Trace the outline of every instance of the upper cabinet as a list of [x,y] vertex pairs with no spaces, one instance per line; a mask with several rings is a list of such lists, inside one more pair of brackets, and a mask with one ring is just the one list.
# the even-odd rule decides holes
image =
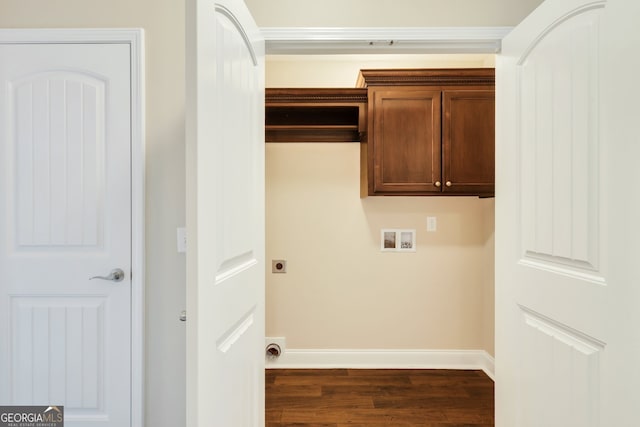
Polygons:
[[465,195],[492,196],[494,192],[494,96],[494,69],[423,69],[417,70],[361,70],[357,86],[368,88],[368,131],[362,150],[362,195]]

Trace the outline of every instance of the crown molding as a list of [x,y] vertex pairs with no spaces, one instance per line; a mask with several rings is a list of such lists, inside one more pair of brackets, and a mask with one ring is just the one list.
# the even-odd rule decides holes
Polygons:
[[395,54],[436,53],[440,54],[453,53],[500,53],[502,38],[511,31],[512,27],[397,27],[381,28],[351,27],[343,28],[333,27],[329,28],[317,27],[264,27],[260,29],[265,38],[267,54],[370,54],[391,53]]
[[340,105],[365,104],[368,102],[367,90],[364,88],[267,88],[265,92],[265,100],[266,104],[271,105],[280,103],[297,104],[301,104],[328,103]]
[[386,86],[391,86],[398,85],[405,86],[409,85],[430,86],[455,85],[465,86],[472,85],[495,85],[495,70],[491,68],[442,69],[374,69],[373,70],[361,69],[355,87],[362,88],[379,85]]

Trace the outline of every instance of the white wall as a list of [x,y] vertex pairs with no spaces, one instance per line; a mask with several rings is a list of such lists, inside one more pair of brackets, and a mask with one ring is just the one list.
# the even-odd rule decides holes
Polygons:
[[[267,336],[286,337],[288,349],[358,349],[485,350],[493,354],[493,200],[473,197],[378,197],[360,198],[360,146],[356,143],[268,143],[267,148],[267,261],[274,259],[287,259],[287,274],[267,274]],[[492,66],[494,57],[480,55],[440,56],[385,56],[269,57],[267,63],[267,87],[353,87],[358,68],[451,67]],[[415,228],[417,232],[417,251],[413,253],[380,252],[380,228]],[[426,216],[437,216],[438,232],[426,233]]]

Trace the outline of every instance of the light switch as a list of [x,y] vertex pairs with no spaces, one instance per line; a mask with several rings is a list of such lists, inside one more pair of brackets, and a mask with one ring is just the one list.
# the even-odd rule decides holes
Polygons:
[[178,253],[186,253],[187,249],[187,239],[186,228],[182,227],[181,228],[177,228],[177,249]]
[[427,217],[427,231],[430,232],[435,232],[437,229],[437,221],[436,217]]

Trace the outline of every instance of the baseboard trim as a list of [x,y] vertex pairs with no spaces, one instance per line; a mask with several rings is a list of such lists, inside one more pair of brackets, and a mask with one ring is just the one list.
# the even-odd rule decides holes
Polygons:
[[333,368],[372,369],[481,369],[492,379],[494,379],[495,363],[494,359],[485,350],[387,350],[365,349],[287,349],[278,359],[266,361],[266,369],[329,369]]

